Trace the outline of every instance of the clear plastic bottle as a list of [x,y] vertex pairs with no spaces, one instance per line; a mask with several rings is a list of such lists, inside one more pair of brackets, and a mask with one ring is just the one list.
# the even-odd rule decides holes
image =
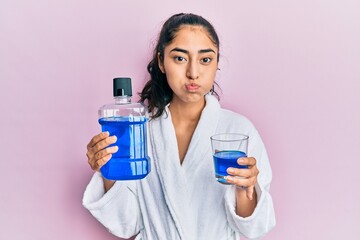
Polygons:
[[113,92],[115,103],[102,106],[99,110],[99,122],[102,127],[102,131],[108,131],[111,136],[116,135],[117,139],[116,143],[109,146],[117,145],[119,149],[116,153],[112,154],[112,157],[100,170],[102,174],[106,179],[113,180],[130,180],[141,179],[147,176],[150,171],[150,160],[147,153],[147,119],[145,115],[147,110],[145,106],[139,103],[132,103],[131,100],[132,93],[131,80],[130,78],[115,78],[113,81]]

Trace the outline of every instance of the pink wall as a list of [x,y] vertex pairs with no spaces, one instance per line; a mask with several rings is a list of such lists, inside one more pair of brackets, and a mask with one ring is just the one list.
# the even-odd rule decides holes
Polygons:
[[35,1],[1,0],[0,5],[0,73],[1,145],[0,206],[0,239],[115,239],[80,205],[83,191],[92,173],[87,164],[85,153],[88,140],[100,129],[97,123],[97,110],[100,105],[111,101],[111,79],[116,76],[132,76],[137,92],[146,78],[145,69],[151,47],[150,41],[154,40],[162,21],[172,14],[181,11],[201,14],[212,21],[219,33],[222,43],[222,55],[218,80],[223,89],[222,102],[224,106],[247,115],[257,126],[268,148],[274,175],[272,190],[277,216],[277,226],[265,239],[271,240],[288,239],[355,239],[360,213],[359,173],[360,137],[360,2],[355,0],[332,1],[326,0],[296,1],[235,1],[224,5],[217,1],[187,1],[175,2],[164,0],[142,1],[111,0],[107,1],[64,0],[60,1],[39,0]]

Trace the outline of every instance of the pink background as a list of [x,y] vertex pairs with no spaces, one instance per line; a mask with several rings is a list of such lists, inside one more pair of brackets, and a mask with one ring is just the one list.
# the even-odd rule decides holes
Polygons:
[[40,0],[34,1],[0,0],[0,110],[1,114],[0,239],[104,239],[115,239],[81,205],[83,191],[92,174],[85,155],[87,141],[101,130],[97,122],[97,110],[102,104],[112,102],[112,77],[129,76],[133,78],[134,92],[139,91],[147,77],[145,70],[155,38],[163,20],[176,12],[193,12],[203,15],[214,24],[222,41],[220,71],[217,78],[223,92],[221,101],[224,106],[248,116],[256,125],[266,144],[271,160],[274,178],[271,190],[277,214],[277,227],[263,239],[269,240],[290,239],[356,239],[360,214],[359,168],[360,164],[360,2],[356,0],[254,1],[211,1],[182,1],[154,0],[150,1],[106,0]]

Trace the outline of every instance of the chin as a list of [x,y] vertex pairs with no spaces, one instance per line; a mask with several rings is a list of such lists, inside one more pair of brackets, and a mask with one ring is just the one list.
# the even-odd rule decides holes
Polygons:
[[190,94],[187,96],[179,98],[182,99],[180,100],[186,103],[196,103],[204,101],[205,97],[204,95],[200,94],[192,93],[194,94]]

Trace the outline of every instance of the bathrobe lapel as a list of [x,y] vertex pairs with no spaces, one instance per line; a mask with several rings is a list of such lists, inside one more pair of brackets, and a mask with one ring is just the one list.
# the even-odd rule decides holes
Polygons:
[[194,165],[200,164],[197,162],[203,160],[205,156],[211,153],[211,144],[210,137],[215,134],[219,119],[220,106],[216,98],[210,95],[206,95],[206,106],[203,110],[198,124],[193,135],[188,149],[183,163],[183,168],[188,170],[196,167]]

